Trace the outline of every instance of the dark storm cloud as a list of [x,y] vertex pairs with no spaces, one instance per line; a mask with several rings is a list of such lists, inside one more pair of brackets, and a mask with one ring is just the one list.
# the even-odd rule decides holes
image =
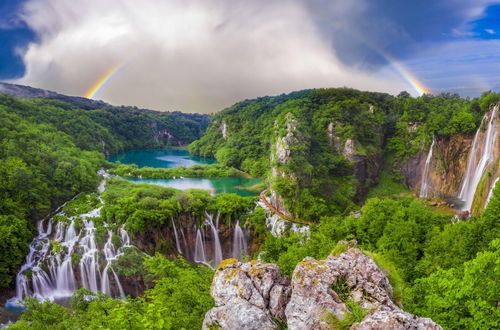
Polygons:
[[368,0],[350,1],[341,2],[325,0],[304,1],[315,17],[322,31],[327,37],[340,60],[349,65],[367,68],[376,68],[388,62],[382,54],[387,53],[402,60],[412,58],[416,53],[427,47],[431,47],[436,44],[463,37],[467,37],[470,33],[468,22],[481,15],[485,7],[494,1],[462,1],[458,0],[444,1],[429,0],[415,1],[385,0],[372,1]]
[[[27,0],[20,16],[38,38],[23,51],[16,49],[17,54],[21,53],[26,72],[17,82],[73,95],[83,95],[94,82],[111,68],[123,63],[121,69],[96,96],[114,104],[129,104],[158,109],[179,109],[185,111],[210,112],[218,110],[242,99],[312,88],[349,86],[360,89],[397,93],[404,89],[417,94],[416,79],[431,90],[434,86],[440,91],[449,86],[480,88],[497,84],[486,75],[493,70],[477,59],[485,45],[493,56],[499,46],[476,31],[491,36],[497,33],[488,18],[487,7],[493,1],[485,0],[410,1],[368,0],[150,0],[145,1],[129,0]],[[467,61],[452,61],[463,52],[470,54]],[[469,50],[471,38],[475,40],[473,49]],[[417,61],[421,57],[426,59],[425,63]]]

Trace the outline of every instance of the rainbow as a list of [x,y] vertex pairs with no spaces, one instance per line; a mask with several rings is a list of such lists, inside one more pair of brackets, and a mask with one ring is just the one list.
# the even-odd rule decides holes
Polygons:
[[389,62],[393,67],[413,88],[419,95],[427,94],[431,94],[431,91],[424,85],[410,72],[400,63],[396,60],[390,57],[391,56],[384,55],[384,56]]
[[96,81],[91,86],[84,95],[84,97],[91,99],[93,98],[120,69],[123,65],[122,63],[116,65],[111,68]]

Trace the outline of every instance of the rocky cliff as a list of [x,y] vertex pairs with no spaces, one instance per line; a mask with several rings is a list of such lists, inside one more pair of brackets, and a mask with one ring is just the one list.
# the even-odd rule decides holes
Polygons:
[[[471,147],[473,136],[462,134],[456,134],[451,136],[437,137],[431,160],[428,180],[429,188],[428,197],[443,198],[453,198],[457,196],[459,191],[461,181],[466,167],[468,155]],[[423,149],[399,167],[404,178],[407,186],[418,194],[423,180],[423,174],[427,157],[430,150]]]
[[290,329],[329,329],[343,327],[353,329],[442,329],[430,319],[417,317],[404,311],[393,301],[393,290],[386,275],[371,258],[355,247],[355,241],[338,243],[345,246],[345,251],[337,256],[331,255],[324,260],[316,260],[312,258],[306,258],[296,266],[291,281],[285,276],[281,275],[278,267],[273,264],[263,264],[257,261],[242,263],[235,260],[228,260],[221,264],[214,277],[211,289],[211,293],[215,300],[215,307],[208,311],[204,319],[203,329],[276,329],[285,325]]
[[[487,197],[500,173],[500,125],[498,121],[498,111],[494,111],[496,104],[492,104],[489,111],[485,114],[481,125],[475,134],[456,134],[448,136],[436,136],[432,150],[424,148],[399,167],[405,179],[407,186],[418,194],[425,179],[428,191],[426,197],[450,200],[454,203],[461,203],[460,199],[463,199],[464,182],[469,175],[468,180],[472,181],[475,175],[479,181],[474,183],[471,189],[473,197],[469,197],[473,206],[469,211],[474,214],[485,208],[487,201]],[[429,160],[427,176],[424,175],[425,164]],[[476,173],[476,169],[483,169],[482,173]]]

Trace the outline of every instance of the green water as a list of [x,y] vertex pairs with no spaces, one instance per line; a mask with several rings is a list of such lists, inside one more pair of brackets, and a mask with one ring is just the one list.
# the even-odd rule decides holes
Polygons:
[[[261,179],[238,177],[222,177],[220,178],[187,178],[165,179],[122,178],[132,182],[153,184],[182,190],[191,189],[200,189],[207,190],[215,194],[228,193],[235,193],[241,196],[255,196],[260,192],[252,191],[245,189],[261,182]],[[212,164],[217,162],[213,159],[190,156],[187,150],[173,149],[166,149],[164,150],[133,150],[124,152],[110,156],[108,160],[112,162],[120,162],[124,164],[135,164],[141,167],[172,168],[182,166],[188,167],[193,165],[202,164]]]

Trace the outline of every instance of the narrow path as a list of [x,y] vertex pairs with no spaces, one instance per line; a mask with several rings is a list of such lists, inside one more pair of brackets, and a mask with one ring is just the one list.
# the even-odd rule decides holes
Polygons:
[[260,194],[260,198],[263,203],[274,213],[285,220],[295,223],[305,225],[309,225],[309,226],[313,225],[313,223],[302,220],[296,219],[291,218],[287,216],[280,211],[275,208],[267,199],[265,195],[267,191],[268,190],[263,190]]

